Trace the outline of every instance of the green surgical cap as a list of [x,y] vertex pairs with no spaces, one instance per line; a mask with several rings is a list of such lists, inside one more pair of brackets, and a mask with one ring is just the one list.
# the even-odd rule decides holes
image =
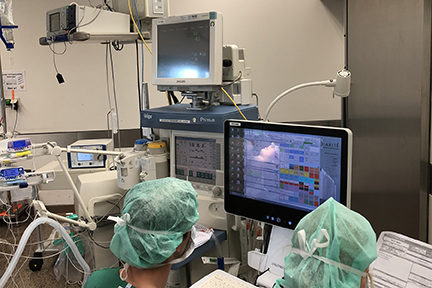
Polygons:
[[[116,224],[114,228],[114,235],[111,241],[110,248],[114,255],[131,266],[143,268],[147,268],[161,263],[171,256],[183,240],[183,234],[190,230],[197,221],[199,217],[197,210],[198,206],[197,198],[197,194],[190,183],[186,181],[173,178],[163,178],[161,179],[143,182],[136,185],[129,190],[125,198],[122,214],[124,220],[129,213],[130,217],[125,225]],[[136,230],[147,230],[145,233]]]
[[[313,255],[326,258],[364,272],[368,267],[377,257],[376,240],[376,236],[369,222],[361,215],[347,208],[331,198],[301,220],[294,231],[291,241],[292,243],[292,248],[300,248],[298,231],[305,230],[299,234],[304,233],[306,241],[310,248],[314,246],[313,241],[318,238],[324,228],[328,232],[329,238],[329,246],[322,248],[317,248],[313,253]],[[324,287],[328,288],[333,287],[360,287],[361,276],[322,261],[312,257],[305,259],[300,255],[292,252],[285,257],[284,275],[284,279],[278,279],[275,286],[280,288],[283,287]],[[322,243],[326,242],[325,237],[317,243]]]

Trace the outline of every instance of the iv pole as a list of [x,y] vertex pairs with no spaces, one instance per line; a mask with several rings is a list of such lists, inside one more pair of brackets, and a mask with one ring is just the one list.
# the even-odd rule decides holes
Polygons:
[[[3,136],[5,140],[7,137],[7,132],[6,111],[6,103],[4,95],[3,78],[1,58],[1,54],[0,57],[0,75],[1,79],[0,81],[1,111],[1,117],[0,123],[3,127]],[[6,37],[3,35],[4,29],[12,31],[12,29],[15,29],[19,27],[16,25],[1,25],[0,23],[0,38],[5,45],[7,50],[9,51],[9,50],[14,48],[14,44],[13,37],[12,38]],[[10,36],[12,35],[11,33]]]
[[[4,95],[4,91],[3,82],[1,78],[0,85],[1,104],[1,118],[2,116],[0,123],[3,128],[3,136],[5,140],[6,138],[7,131],[6,112],[6,103]],[[3,74],[2,71],[1,54],[0,56],[0,76],[2,77]]]

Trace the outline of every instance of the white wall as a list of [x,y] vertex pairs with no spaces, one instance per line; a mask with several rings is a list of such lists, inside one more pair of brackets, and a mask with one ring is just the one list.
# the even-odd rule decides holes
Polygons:
[[[271,100],[285,90],[299,83],[334,78],[336,71],[343,66],[343,31],[342,24],[344,0],[220,0],[216,1],[202,0],[170,0],[170,14],[175,15],[207,11],[218,11],[224,14],[224,43],[246,48],[246,62],[252,69],[253,89],[260,97],[259,107],[262,117]],[[14,33],[16,44],[13,54],[14,64],[9,63],[8,54],[1,43],[2,70],[26,70],[27,91],[15,93],[21,100],[17,130],[22,133],[30,132],[77,131],[106,129],[106,115],[108,109],[105,69],[105,44],[67,44],[66,54],[56,57],[57,68],[67,81],[59,86],[56,80],[52,54],[48,47],[39,45],[39,38],[45,35],[45,12],[71,3],[65,0],[46,0],[42,1],[16,0],[12,3],[14,21],[19,27]],[[310,120],[327,120],[340,119],[340,99],[331,97],[331,89],[318,87],[301,90],[280,101],[269,116],[271,121]],[[137,90],[135,45],[126,45],[122,52],[113,51],[117,93],[119,103],[120,129],[139,128],[139,114]],[[151,56],[145,51],[145,80],[150,83],[150,108],[166,105],[166,97],[151,85]],[[8,111],[8,131],[13,127],[15,116]],[[89,1],[75,1],[81,5],[89,5]],[[64,44],[56,44],[56,50],[61,51]],[[102,1],[91,0],[94,6]]]

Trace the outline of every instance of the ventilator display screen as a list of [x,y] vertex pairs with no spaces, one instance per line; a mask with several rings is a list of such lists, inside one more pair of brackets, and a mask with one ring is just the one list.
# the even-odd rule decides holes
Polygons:
[[[260,220],[281,226],[290,227],[300,219],[288,215],[304,215],[317,207],[331,197],[346,205],[349,181],[349,152],[351,131],[345,129],[279,124],[269,123],[232,121],[230,125],[228,120],[225,125],[225,205],[227,212],[233,213]],[[246,206],[250,212],[241,211]],[[251,205],[262,212],[255,212]]]
[[175,139],[175,174],[177,178],[202,183],[215,185],[216,181],[216,171],[219,169],[220,149],[215,139],[200,138],[182,137],[177,136]]

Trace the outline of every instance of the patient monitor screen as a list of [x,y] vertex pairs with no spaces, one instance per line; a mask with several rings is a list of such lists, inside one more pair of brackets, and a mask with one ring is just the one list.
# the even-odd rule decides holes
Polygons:
[[158,26],[158,52],[158,63],[157,72],[158,78],[210,78],[210,59],[209,54],[210,50],[210,39],[209,20],[200,21],[162,25]]

